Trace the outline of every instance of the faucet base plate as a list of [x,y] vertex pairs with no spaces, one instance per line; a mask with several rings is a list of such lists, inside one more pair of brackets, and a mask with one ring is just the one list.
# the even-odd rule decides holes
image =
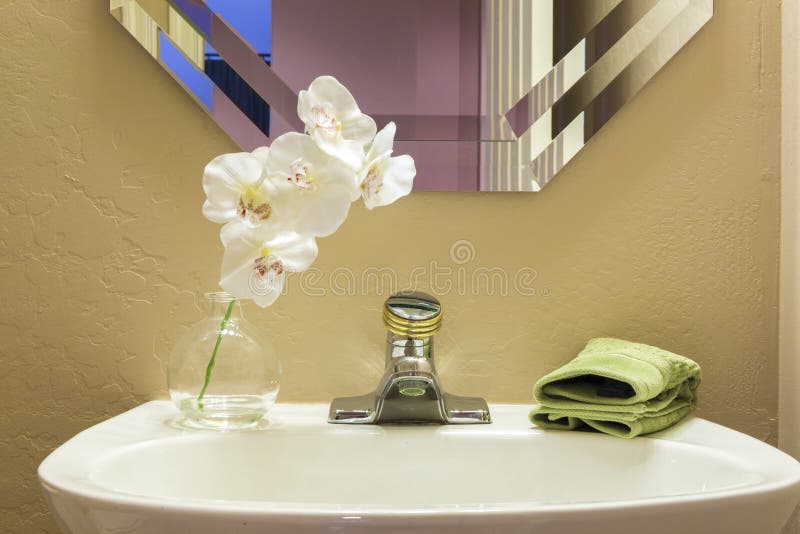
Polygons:
[[491,417],[486,400],[476,397],[465,397],[447,394],[443,394],[441,399],[421,396],[399,403],[381,402],[382,397],[376,393],[367,395],[335,398],[331,403],[328,422],[336,424],[388,424],[392,423],[415,424],[491,424]]

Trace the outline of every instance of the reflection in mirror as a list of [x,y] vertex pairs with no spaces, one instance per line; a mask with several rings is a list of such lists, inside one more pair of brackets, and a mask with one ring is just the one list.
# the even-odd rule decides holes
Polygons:
[[605,123],[712,17],[713,0],[388,0],[111,0],[111,13],[164,67],[245,151],[268,144],[279,134],[304,129],[296,115],[297,94],[320,74],[332,74],[353,91],[364,112],[373,115],[381,128],[391,116],[398,126],[396,150],[414,155],[419,172],[414,188],[433,190],[537,191],[544,187]]

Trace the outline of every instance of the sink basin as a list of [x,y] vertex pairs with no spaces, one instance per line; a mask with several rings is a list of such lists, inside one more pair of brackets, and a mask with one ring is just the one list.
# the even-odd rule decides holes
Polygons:
[[592,433],[538,430],[527,421],[528,406],[491,405],[494,424],[455,426],[371,426],[326,424],[327,405],[277,405],[268,426],[257,431],[226,434],[182,429],[173,424],[179,415],[170,402],[153,401],[82,432],[52,453],[39,467],[39,476],[52,509],[65,531],[76,533],[130,533],[381,532],[536,533],[579,534],[676,533],[777,534],[800,498],[800,463],[754,438],[698,418],[691,418],[665,432],[628,441]]

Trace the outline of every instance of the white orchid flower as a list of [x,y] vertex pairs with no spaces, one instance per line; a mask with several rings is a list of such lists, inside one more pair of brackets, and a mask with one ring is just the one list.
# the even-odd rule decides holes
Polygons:
[[396,127],[395,122],[390,122],[377,134],[366,157],[366,162],[360,174],[360,192],[366,206],[370,210],[376,207],[390,204],[411,192],[416,171],[414,160],[411,156],[405,155],[391,158]]
[[297,133],[287,133],[275,139],[271,146],[266,163],[266,171],[270,181],[280,189],[282,202],[286,205],[286,209],[295,215],[292,229],[299,233],[322,238],[335,232],[347,217],[353,195],[353,191],[357,190],[358,178],[355,171],[341,161],[323,152],[308,135]]
[[416,171],[413,158],[407,155],[392,157],[396,125],[392,122],[378,133],[374,119],[362,113],[351,93],[333,77],[323,76],[314,80],[307,91],[301,91],[298,102],[298,114],[305,124],[307,134],[289,133],[276,138],[270,147],[261,147],[250,153],[225,154],[216,158],[206,166],[202,184],[208,198],[203,206],[203,213],[209,220],[223,224],[220,236],[225,248],[220,286],[236,298],[254,300],[259,306],[266,307],[274,303],[283,290],[286,272],[302,272],[312,266],[318,251],[315,238],[333,234],[346,219],[351,203],[361,197],[369,209],[389,204],[411,192]]
[[332,76],[322,76],[315,79],[306,91],[300,91],[298,102],[298,115],[305,124],[306,130],[321,149],[329,155],[339,158],[355,169],[360,168],[363,162],[365,148],[375,136],[377,128],[374,120],[361,112],[352,94]]
[[262,147],[258,147],[250,154],[254,157],[261,163],[262,167],[264,166],[269,153],[269,148],[267,145]]
[[287,272],[301,272],[309,268],[316,258],[318,250],[314,238],[289,231],[267,231],[261,228],[253,229],[238,225],[236,236],[232,230],[224,252],[220,285],[223,290],[240,299],[251,299],[261,307],[270,306],[281,295]]
[[235,153],[221,155],[210,162],[205,168],[203,179],[203,188],[207,197],[203,207],[203,213],[207,219],[220,224],[233,223],[243,223],[250,227],[254,227],[266,224],[272,225],[282,218],[279,213],[284,211],[282,203],[275,201],[279,194],[279,189],[266,179],[262,161],[268,153],[268,149],[264,147],[253,153]]

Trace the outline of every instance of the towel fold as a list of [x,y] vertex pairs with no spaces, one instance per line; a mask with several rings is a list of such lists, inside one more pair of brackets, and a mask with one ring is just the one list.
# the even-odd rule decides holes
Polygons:
[[623,438],[631,438],[665,429],[684,418],[694,410],[697,404],[697,391],[701,378],[701,371],[697,363],[687,358],[653,346],[610,338],[597,338],[591,340],[575,359],[539,380],[534,387],[534,396],[538,404],[530,414],[531,421],[539,427],[571,430],[587,426],[599,431]]

